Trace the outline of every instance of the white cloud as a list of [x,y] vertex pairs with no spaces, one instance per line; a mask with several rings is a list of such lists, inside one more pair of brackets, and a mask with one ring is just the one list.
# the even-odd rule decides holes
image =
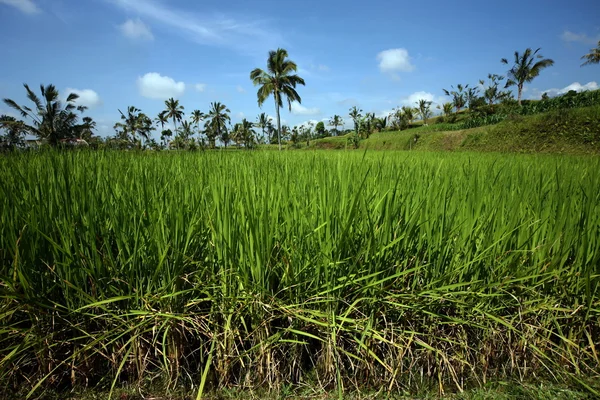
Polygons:
[[409,55],[407,50],[403,48],[397,48],[395,49],[390,49],[382,51],[377,55],[377,59],[379,62],[379,67],[382,72],[391,74],[397,72],[411,72],[416,68],[411,62],[411,58]]
[[319,121],[312,119],[305,121],[295,126],[300,127],[310,128],[309,127],[311,123],[313,129]]
[[243,52],[254,51],[258,50],[262,51],[286,44],[279,33],[266,29],[264,21],[254,20],[249,16],[244,16],[244,19],[237,20],[221,13],[212,13],[204,12],[200,14],[177,8],[171,2],[155,0],[103,0],[106,2],[117,6],[129,13],[136,14],[155,23],[161,24],[175,32],[180,33],[190,40],[202,44],[217,46],[228,46]]
[[194,86],[194,87],[196,91],[200,92],[204,92],[206,88],[207,85],[203,83],[199,83]]
[[561,37],[563,41],[568,42],[578,42],[588,44],[592,44],[590,45],[597,44],[600,40],[600,34],[595,37],[591,37],[584,33],[580,34],[575,33],[567,30],[562,33]]
[[137,83],[141,96],[153,99],[167,100],[165,99],[172,97],[176,98],[182,96],[185,90],[185,82],[176,82],[173,78],[166,76],[162,76],[158,73],[153,72],[145,74],[143,77],[138,77]]
[[240,93],[244,93],[246,92],[244,88],[242,86],[238,85],[236,88],[236,90]]
[[320,109],[316,108],[308,108],[303,106],[299,103],[293,101],[291,109],[292,114],[299,115],[318,115],[321,113]]
[[39,13],[41,10],[37,6],[32,0],[0,0],[0,4],[6,4],[14,7],[27,14],[32,14]]
[[126,22],[119,26],[120,30],[125,37],[135,40],[146,40],[150,41],[154,39],[154,37],[150,29],[147,25],[142,22],[140,18],[134,19],[128,19]]
[[240,120],[245,118],[245,114],[243,112],[239,112],[235,114],[235,116],[237,119],[241,119]]
[[75,102],[76,105],[81,105],[86,107],[91,108],[98,106],[102,104],[102,102],[98,94],[93,90],[89,89],[85,89],[81,90],[72,88],[66,88],[65,92],[67,96],[71,93],[77,94],[79,97]]
[[538,98],[542,95],[540,94],[546,93],[550,96],[562,95],[572,90],[579,92],[595,90],[599,89],[597,82],[592,81],[582,86],[579,82],[575,82],[561,89],[554,88],[546,90],[540,93],[539,96],[534,96]]
[[319,71],[328,72],[330,69],[327,65],[319,64],[318,67],[317,67]]
[[436,96],[429,92],[421,91],[413,93],[406,97],[401,100],[402,104],[408,106],[415,107],[417,102],[422,99],[432,102],[432,106],[440,105],[450,100],[443,96]]

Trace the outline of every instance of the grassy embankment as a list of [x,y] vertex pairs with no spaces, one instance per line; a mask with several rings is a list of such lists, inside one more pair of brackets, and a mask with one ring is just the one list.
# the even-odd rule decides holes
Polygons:
[[[600,106],[592,106],[554,111],[535,115],[517,116],[497,124],[468,129],[458,130],[451,124],[444,123],[436,124],[434,119],[428,126],[419,126],[403,131],[374,133],[368,139],[361,141],[359,148],[375,150],[415,150],[438,151],[463,151],[549,153],[594,154],[600,153]],[[309,148],[322,149],[352,149],[346,136],[312,140]],[[301,143],[299,148],[306,148],[305,143]]]

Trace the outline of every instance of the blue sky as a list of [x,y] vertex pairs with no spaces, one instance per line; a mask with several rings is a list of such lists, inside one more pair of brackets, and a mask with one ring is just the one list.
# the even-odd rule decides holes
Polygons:
[[[153,117],[164,108],[164,100],[172,96],[180,99],[188,115],[194,109],[207,110],[211,101],[221,101],[230,108],[233,123],[244,117],[253,120],[262,111],[274,116],[273,100],[268,100],[261,110],[256,103],[256,90],[247,76],[254,67],[264,68],[269,50],[283,46],[298,65],[307,85],[298,89],[303,103],[281,113],[286,124],[295,125],[311,120],[319,121],[340,113],[349,123],[348,109],[355,104],[365,111],[383,114],[395,107],[426,98],[437,103],[445,100],[442,89],[458,83],[476,84],[489,73],[505,74],[507,67],[499,63],[502,57],[510,58],[515,50],[541,47],[543,56],[555,59],[555,66],[544,71],[527,89],[525,98],[539,97],[544,90],[556,94],[568,88],[598,88],[600,66],[580,67],[582,56],[600,40],[600,5],[597,0],[444,1],[313,1],[293,2],[266,0],[205,2],[181,0],[0,0],[0,45],[3,50],[0,68],[0,97],[26,103],[22,84],[27,83],[37,89],[40,83],[56,85],[63,94],[72,91],[82,94],[80,102],[90,107],[88,114],[98,121],[100,135],[113,134],[112,126],[119,118],[118,110],[134,105]],[[10,112],[4,104],[0,104],[0,113]]]

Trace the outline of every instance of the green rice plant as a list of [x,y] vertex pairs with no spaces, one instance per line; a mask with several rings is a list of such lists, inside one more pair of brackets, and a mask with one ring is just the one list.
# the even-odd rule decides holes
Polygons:
[[483,386],[491,379],[548,380],[571,383],[596,393],[586,382],[599,377],[600,315],[600,179],[598,158],[473,154],[320,152],[280,153],[264,152],[142,153],[81,151],[13,154],[0,158],[0,377],[2,393],[37,397],[47,389],[60,390],[81,386],[113,389],[130,384],[140,388],[160,383],[168,391],[182,385],[202,396],[211,389],[230,388],[274,390],[307,382],[342,393],[359,388],[383,388],[391,394],[434,389],[441,393]]

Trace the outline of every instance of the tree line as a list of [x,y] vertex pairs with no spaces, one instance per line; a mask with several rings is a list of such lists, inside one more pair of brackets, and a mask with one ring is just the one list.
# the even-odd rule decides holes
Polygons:
[[[249,149],[261,143],[277,144],[282,150],[282,141],[288,141],[294,146],[305,140],[308,146],[311,139],[354,132],[348,139],[357,146],[360,140],[368,137],[374,132],[386,129],[402,130],[410,127],[418,117],[426,124],[433,115],[432,100],[420,99],[412,106],[397,107],[389,114],[379,118],[355,106],[350,109],[348,115],[354,126],[353,130],[339,130],[345,123],[343,117],[336,114],[326,124],[332,128],[328,132],[323,121],[290,127],[281,124],[280,109],[286,104],[289,112],[293,102],[302,103],[297,90],[298,85],[305,85],[304,79],[297,75],[297,64],[288,58],[288,52],[282,48],[269,52],[266,71],[258,67],[250,72],[250,78],[257,89],[257,101],[260,108],[270,96],[274,100],[276,115],[275,122],[263,111],[254,122],[244,119],[232,126],[229,107],[220,102],[212,102],[207,113],[195,109],[185,119],[185,108],[174,97],[165,101],[165,108],[154,119],[132,105],[123,111],[119,110],[120,120],[114,126],[115,134],[103,140],[94,134],[98,126],[91,117],[83,115],[88,109],[76,103],[79,96],[71,92],[63,102],[55,85],[40,85],[40,97],[24,83],[30,106],[20,105],[11,99],[4,99],[4,103],[19,113],[23,120],[7,115],[0,116],[0,127],[4,133],[0,138],[1,147],[11,149],[23,146],[26,133],[35,136],[37,140],[52,147],[79,144],[120,148],[183,149],[216,148],[217,139],[226,147],[231,144]],[[479,80],[479,86],[464,84],[453,85],[443,91],[452,101],[436,106],[442,115],[437,121],[455,122],[458,114],[463,110],[480,110],[493,115],[495,104],[515,101],[509,88],[515,87],[517,92],[516,104],[521,107],[524,85],[531,82],[545,69],[553,65],[555,61],[542,57],[539,48],[535,50],[529,48],[522,52],[516,51],[511,60],[504,58],[500,62],[511,67],[506,75],[488,74],[487,80]],[[581,65],[600,64],[600,40],[598,46],[582,57],[585,62]],[[160,143],[154,139],[152,133],[159,130]],[[171,122],[174,130],[167,127]]]

